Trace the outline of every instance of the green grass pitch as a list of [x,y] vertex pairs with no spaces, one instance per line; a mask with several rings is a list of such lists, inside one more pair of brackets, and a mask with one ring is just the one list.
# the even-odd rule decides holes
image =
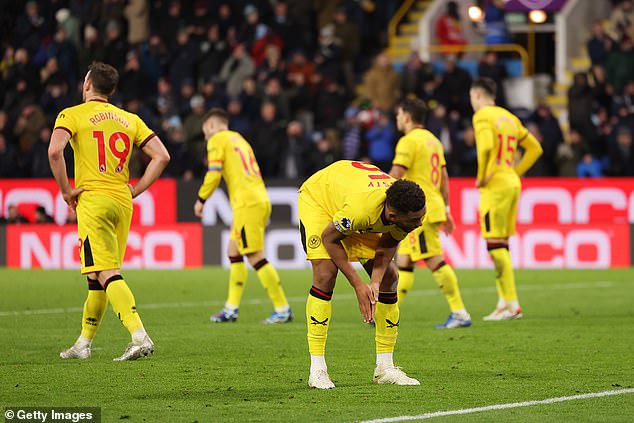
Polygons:
[[[496,301],[493,271],[457,271],[464,300],[475,321],[471,328],[440,331],[432,328],[449,315],[446,303],[426,269],[417,270],[414,288],[402,306],[399,338],[395,354],[396,363],[423,383],[418,387],[379,386],[371,384],[374,364],[374,328],[363,324],[354,295],[346,280],[340,277],[333,301],[333,320],[326,349],[329,372],[337,388],[331,391],[318,391],[307,388],[309,358],[307,350],[304,305],[311,282],[310,270],[279,271],[296,317],[293,323],[266,327],[260,323],[273,309],[252,270],[237,323],[212,325],[207,318],[225,302],[227,270],[216,268],[182,271],[128,271],[124,274],[136,297],[139,312],[156,345],[155,356],[134,362],[112,363],[112,358],[121,354],[130,338],[110,309],[93,344],[93,358],[85,361],[62,361],[57,355],[78,337],[86,284],[77,271],[24,271],[0,269],[0,406],[100,406],[104,422],[243,422],[248,421],[347,422],[535,400],[634,387],[634,269],[516,271],[525,318],[517,322],[482,322],[481,317],[491,311]],[[634,394],[613,396],[439,418],[432,420],[470,422],[512,421],[517,422],[634,422]]]

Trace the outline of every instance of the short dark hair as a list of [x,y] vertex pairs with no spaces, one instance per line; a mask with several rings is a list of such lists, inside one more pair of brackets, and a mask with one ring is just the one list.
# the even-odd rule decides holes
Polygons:
[[108,96],[113,94],[119,81],[119,72],[112,66],[102,62],[94,62],[88,67],[89,73],[88,79],[92,82],[94,90],[100,94]]
[[496,82],[492,79],[487,77],[479,77],[472,83],[471,88],[474,89],[480,89],[486,93],[489,97],[495,98],[497,91],[497,86]]
[[216,107],[208,111],[203,117],[203,122],[206,122],[208,119],[213,117],[218,119],[224,123],[224,124],[228,124],[229,120],[229,115],[224,109]]
[[425,194],[419,185],[412,181],[401,179],[399,179],[392,184],[386,191],[386,204],[400,213],[416,212],[424,208],[426,204]]
[[416,98],[407,98],[399,103],[398,107],[402,109],[404,113],[409,114],[413,122],[417,124],[425,124],[427,117],[428,109],[424,101],[420,99]]

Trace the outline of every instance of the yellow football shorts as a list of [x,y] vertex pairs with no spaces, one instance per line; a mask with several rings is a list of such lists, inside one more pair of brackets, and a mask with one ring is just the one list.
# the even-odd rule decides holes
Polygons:
[[521,187],[510,187],[510,188],[491,190],[485,188],[480,190],[480,207],[479,207],[481,231],[483,238],[504,238],[509,237],[515,234],[517,209],[518,205]]
[[79,197],[77,208],[79,247],[82,274],[111,269],[120,269],[122,265],[133,211],[131,203],[127,206],[105,194],[92,191],[84,191]]
[[233,210],[233,220],[230,239],[236,242],[241,255],[248,254],[264,250],[264,239],[265,229],[271,213],[271,202],[264,202],[252,206],[240,208]]
[[399,243],[398,255],[408,255],[412,261],[418,261],[443,254],[439,233],[441,222],[430,222],[426,219],[423,219],[422,225],[409,233],[407,237]]
[[[298,202],[299,226],[302,244],[308,260],[319,259],[330,259],[330,256],[323,245],[321,237],[323,231],[332,219],[320,205],[306,193],[302,192],[299,196]],[[349,261],[359,261],[363,263],[368,260],[374,258],[376,250],[381,234],[377,233],[367,233],[363,234],[355,234],[348,236],[342,240],[342,244],[348,256]]]

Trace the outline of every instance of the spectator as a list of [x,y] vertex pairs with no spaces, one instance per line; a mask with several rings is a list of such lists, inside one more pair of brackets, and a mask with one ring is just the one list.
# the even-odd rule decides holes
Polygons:
[[371,162],[385,172],[389,172],[393,157],[394,147],[393,143],[395,135],[395,128],[389,116],[385,113],[381,113],[377,122],[366,132],[366,136],[368,143],[368,155]]
[[285,128],[279,119],[277,119],[277,111],[274,103],[270,102],[263,102],[260,111],[260,117],[255,121],[251,127],[251,132],[248,138],[251,143],[262,173],[262,176],[266,178],[272,178],[280,176],[280,158],[281,144],[285,137]]
[[340,159],[339,155],[336,148],[334,140],[323,133],[318,131],[313,134],[313,141],[315,144],[319,154],[315,156],[315,162],[313,167],[316,169],[321,169],[331,164]]
[[595,21],[592,28],[592,37],[587,42],[586,47],[587,45],[588,54],[591,60],[592,65],[605,66],[607,58],[608,52],[612,49],[613,41],[606,33],[601,21]]
[[277,112],[278,119],[283,120],[288,120],[290,116],[289,101],[287,94],[282,89],[280,82],[277,78],[270,78],[266,83],[262,97],[264,102],[271,102],[275,104]]
[[506,104],[506,95],[503,82],[508,76],[506,69],[503,65],[498,62],[498,56],[496,52],[492,51],[488,51],[484,55],[481,60],[478,67],[478,77],[486,77],[490,78],[496,82],[497,87],[495,103],[503,108]]
[[621,0],[616,6],[610,15],[609,22],[610,35],[616,40],[620,40],[626,37],[630,38],[634,38],[634,8],[631,0]]
[[346,89],[349,92],[354,92],[355,86],[354,63],[360,51],[360,31],[358,25],[349,21],[345,8],[340,6],[336,11],[334,15],[334,36],[338,44],[341,48],[342,70]]
[[612,85],[608,82],[604,68],[599,65],[594,65],[591,69],[591,74],[593,81],[593,85],[592,90],[594,99],[598,105],[606,110],[611,111],[614,92]]
[[29,223],[29,221],[21,214],[19,212],[16,206],[14,205],[8,205],[7,212],[6,223],[9,224],[16,224]]
[[229,116],[229,128],[241,134],[248,134],[250,131],[250,120],[242,110],[242,104],[239,98],[230,99],[227,105],[227,112]]
[[610,145],[609,154],[609,173],[613,176],[634,176],[634,153],[632,143],[632,131],[627,126],[622,126],[617,129],[616,138]]
[[286,134],[286,142],[283,144],[280,152],[281,172],[279,176],[292,179],[304,179],[311,175],[316,171],[319,170],[314,163],[315,159],[316,149],[315,145],[305,136],[305,132],[302,124],[298,121],[290,121],[287,127]]
[[195,44],[190,38],[190,36],[186,28],[183,28],[177,33],[176,42],[172,47],[168,65],[170,78],[174,88],[180,87],[185,80],[191,81],[195,80],[194,72],[197,59],[198,50]]
[[449,1],[447,4],[447,8],[446,13],[439,18],[436,24],[436,36],[441,46],[448,48],[447,52],[455,54],[461,53],[461,51],[455,49],[467,45],[467,42],[462,27],[461,20],[458,9],[458,5],[456,1]]
[[335,80],[324,80],[321,88],[317,93],[315,97],[315,122],[316,126],[323,129],[330,128],[336,128],[341,117],[344,111],[343,106],[345,102],[344,92],[343,88]]
[[606,69],[608,80],[614,87],[615,93],[621,93],[627,80],[631,78],[634,73],[634,55],[633,42],[631,38],[627,37],[621,41],[620,49],[618,46],[614,48],[609,52],[606,64]]
[[487,45],[502,44],[506,44],[510,43],[509,31],[506,24],[505,15],[505,0],[492,0],[485,9],[485,24],[486,30],[485,41]]
[[270,31],[270,29],[264,24],[257,24],[255,38],[251,52],[251,56],[255,62],[256,66],[260,66],[266,60],[270,60],[271,51],[277,51],[278,62],[284,46],[283,40],[278,36]]
[[592,133],[592,126],[591,117],[594,98],[593,97],[592,89],[589,87],[587,74],[580,72],[575,74],[573,84],[568,92],[568,115],[571,129],[579,131],[587,139]]
[[274,2],[273,11],[274,15],[271,24],[271,29],[274,34],[284,41],[284,49],[285,53],[294,50],[302,45],[302,41],[298,34],[301,30],[296,24],[294,20],[288,16],[288,6],[287,1],[279,0]]
[[54,221],[52,217],[47,213],[45,208],[42,206],[38,206],[35,210],[35,223],[39,224],[43,224],[54,223]]
[[451,174],[453,175],[465,177],[475,177],[477,173],[477,152],[475,144],[475,136],[473,128],[470,126],[459,132],[454,144],[453,157],[453,162],[459,165]]
[[[622,95],[616,96],[614,99],[614,106],[616,110],[622,107],[626,108],[628,115],[634,115],[634,79],[630,79],[626,83],[624,90]],[[634,74],[630,77],[634,78]]]
[[29,173],[30,176],[34,178],[52,178],[53,176],[50,166],[48,156],[48,150],[51,134],[51,126],[45,126],[40,130],[39,137],[34,146],[31,161],[31,167]]
[[11,178],[15,177],[18,173],[17,162],[17,153],[12,145],[8,143],[6,137],[4,133],[0,132],[0,178]]
[[218,24],[212,24],[207,28],[206,36],[199,45],[199,52],[198,54],[199,60],[197,64],[197,73],[199,77],[208,78],[219,73],[223,64],[228,58],[230,53],[229,46],[223,38],[220,38],[220,28]]
[[392,68],[389,58],[384,52],[377,56],[371,69],[367,71],[364,77],[364,84],[367,95],[373,106],[387,113],[391,113],[397,100],[401,97],[400,88],[400,78],[397,72]]
[[432,66],[428,63],[424,63],[417,52],[412,52],[403,70],[401,77],[401,91],[404,96],[413,95],[417,97],[422,97],[425,84],[435,79]]
[[72,43],[76,51],[80,48],[81,44],[80,35],[80,30],[83,23],[75,16],[74,16],[68,8],[60,8],[55,14],[55,19],[58,25],[58,28],[63,30],[67,40]]
[[123,34],[121,24],[116,20],[109,20],[105,27],[105,46],[104,61],[116,68],[119,72],[123,71],[127,54],[130,48],[128,43]]
[[255,69],[255,65],[253,61],[245,51],[245,45],[241,43],[234,47],[231,55],[223,65],[219,76],[222,81],[226,83],[226,89],[227,93],[231,98],[239,95],[241,91],[243,82],[254,74]]
[[248,4],[244,9],[244,21],[238,35],[240,42],[245,44],[245,48],[248,50],[252,47],[254,42],[256,39],[257,28],[260,23],[260,15],[258,11],[257,7],[252,4]]
[[141,67],[138,55],[135,51],[131,51],[127,54],[125,67],[120,77],[120,81],[118,91],[125,101],[135,98],[141,99],[145,99],[150,97],[153,91],[149,84],[151,80]]
[[149,24],[149,15],[148,0],[128,0],[128,4],[124,8],[123,13],[128,23],[128,43],[131,45],[138,45],[148,40],[150,31]]
[[42,40],[51,35],[53,31],[52,22],[40,12],[40,8],[37,1],[30,0],[25,3],[25,12],[18,17],[15,26],[15,39],[18,43],[18,46],[26,49],[29,53],[34,54],[39,50],[42,44]]
[[139,62],[142,70],[149,77],[149,82],[152,86],[156,85],[160,77],[163,76],[167,64],[168,54],[166,48],[161,37],[157,34],[152,34],[146,42],[141,44],[139,48]]
[[544,176],[556,176],[558,172],[555,160],[556,154],[560,144],[564,142],[563,134],[558,121],[554,116],[550,107],[544,104],[540,104],[530,120],[535,123],[541,136],[540,142],[544,152],[537,161],[543,161],[544,167]]
[[99,37],[97,29],[91,25],[86,25],[84,29],[84,40],[79,49],[79,62],[80,70],[83,74],[87,70],[89,65],[94,61],[100,61],[105,60],[105,48]]
[[355,107],[349,107],[345,112],[345,130],[342,143],[342,159],[347,160],[356,160],[360,157],[361,137],[361,124],[358,118],[358,114],[359,110]]
[[570,131],[569,142],[560,144],[557,150],[556,159],[555,158],[558,168],[558,175],[564,177],[576,177],[577,165],[585,153],[585,149],[582,134],[578,131],[574,129]]
[[184,120],[183,128],[185,133],[185,141],[189,148],[198,151],[204,151],[204,146],[206,145],[206,141],[204,138],[202,129],[203,117],[206,111],[204,98],[201,95],[197,94],[192,96],[189,101],[191,110]]
[[341,50],[336,41],[334,34],[334,26],[331,24],[322,28],[319,33],[318,48],[313,61],[317,64],[317,71],[323,78],[336,81],[339,81],[341,76]]
[[601,177],[602,175],[601,163],[596,159],[589,153],[583,154],[582,160],[578,163],[577,168],[577,177],[585,178],[586,177],[594,178]]
[[471,84],[471,77],[468,72],[458,66],[456,55],[447,55],[445,65],[445,71],[442,76],[442,81],[438,89],[442,97],[446,99],[447,108],[449,112],[456,111],[462,116],[469,116],[471,108],[468,94]]

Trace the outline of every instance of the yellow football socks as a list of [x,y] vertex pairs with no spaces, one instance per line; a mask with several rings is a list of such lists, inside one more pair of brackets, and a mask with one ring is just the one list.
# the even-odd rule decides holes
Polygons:
[[507,246],[488,245],[489,253],[494,263],[497,275],[496,278],[496,284],[500,298],[503,298],[508,303],[514,302],[518,299],[516,290],[514,274],[510,254]]
[[226,307],[237,309],[240,305],[242,296],[244,292],[248,275],[248,271],[242,256],[237,256],[235,257],[230,257],[231,265],[230,264],[229,283],[229,289],[226,303]]
[[272,302],[277,312],[278,311],[287,311],[289,307],[288,302],[282,287],[279,276],[276,270],[266,259],[263,259],[255,264],[254,267],[261,282]]
[[131,334],[135,333],[139,329],[143,328],[142,322],[137,312],[134,297],[131,291],[121,275],[115,275],[108,279],[104,287],[106,294],[112,305],[115,312],[122,323]]
[[398,289],[398,300],[399,306],[413,285],[414,281],[414,268],[410,266],[411,267],[399,267],[398,274],[399,272]]
[[452,267],[443,261],[433,270],[432,274],[440,289],[445,296],[452,312],[464,309],[464,304],[460,292],[456,275]]
[[307,334],[310,356],[324,356],[328,329],[331,321],[332,311],[332,305],[331,300],[332,296],[332,292],[325,292],[313,286],[309,293],[306,306],[306,312],[307,326],[308,330]]
[[375,325],[376,354],[393,353],[396,342],[398,331],[398,327],[400,320],[400,315],[396,292],[380,292],[378,300],[376,304],[374,320]]
[[97,280],[88,279],[89,291],[83,309],[81,337],[92,340],[95,336],[99,326],[103,318],[108,303],[108,299],[104,290]]

